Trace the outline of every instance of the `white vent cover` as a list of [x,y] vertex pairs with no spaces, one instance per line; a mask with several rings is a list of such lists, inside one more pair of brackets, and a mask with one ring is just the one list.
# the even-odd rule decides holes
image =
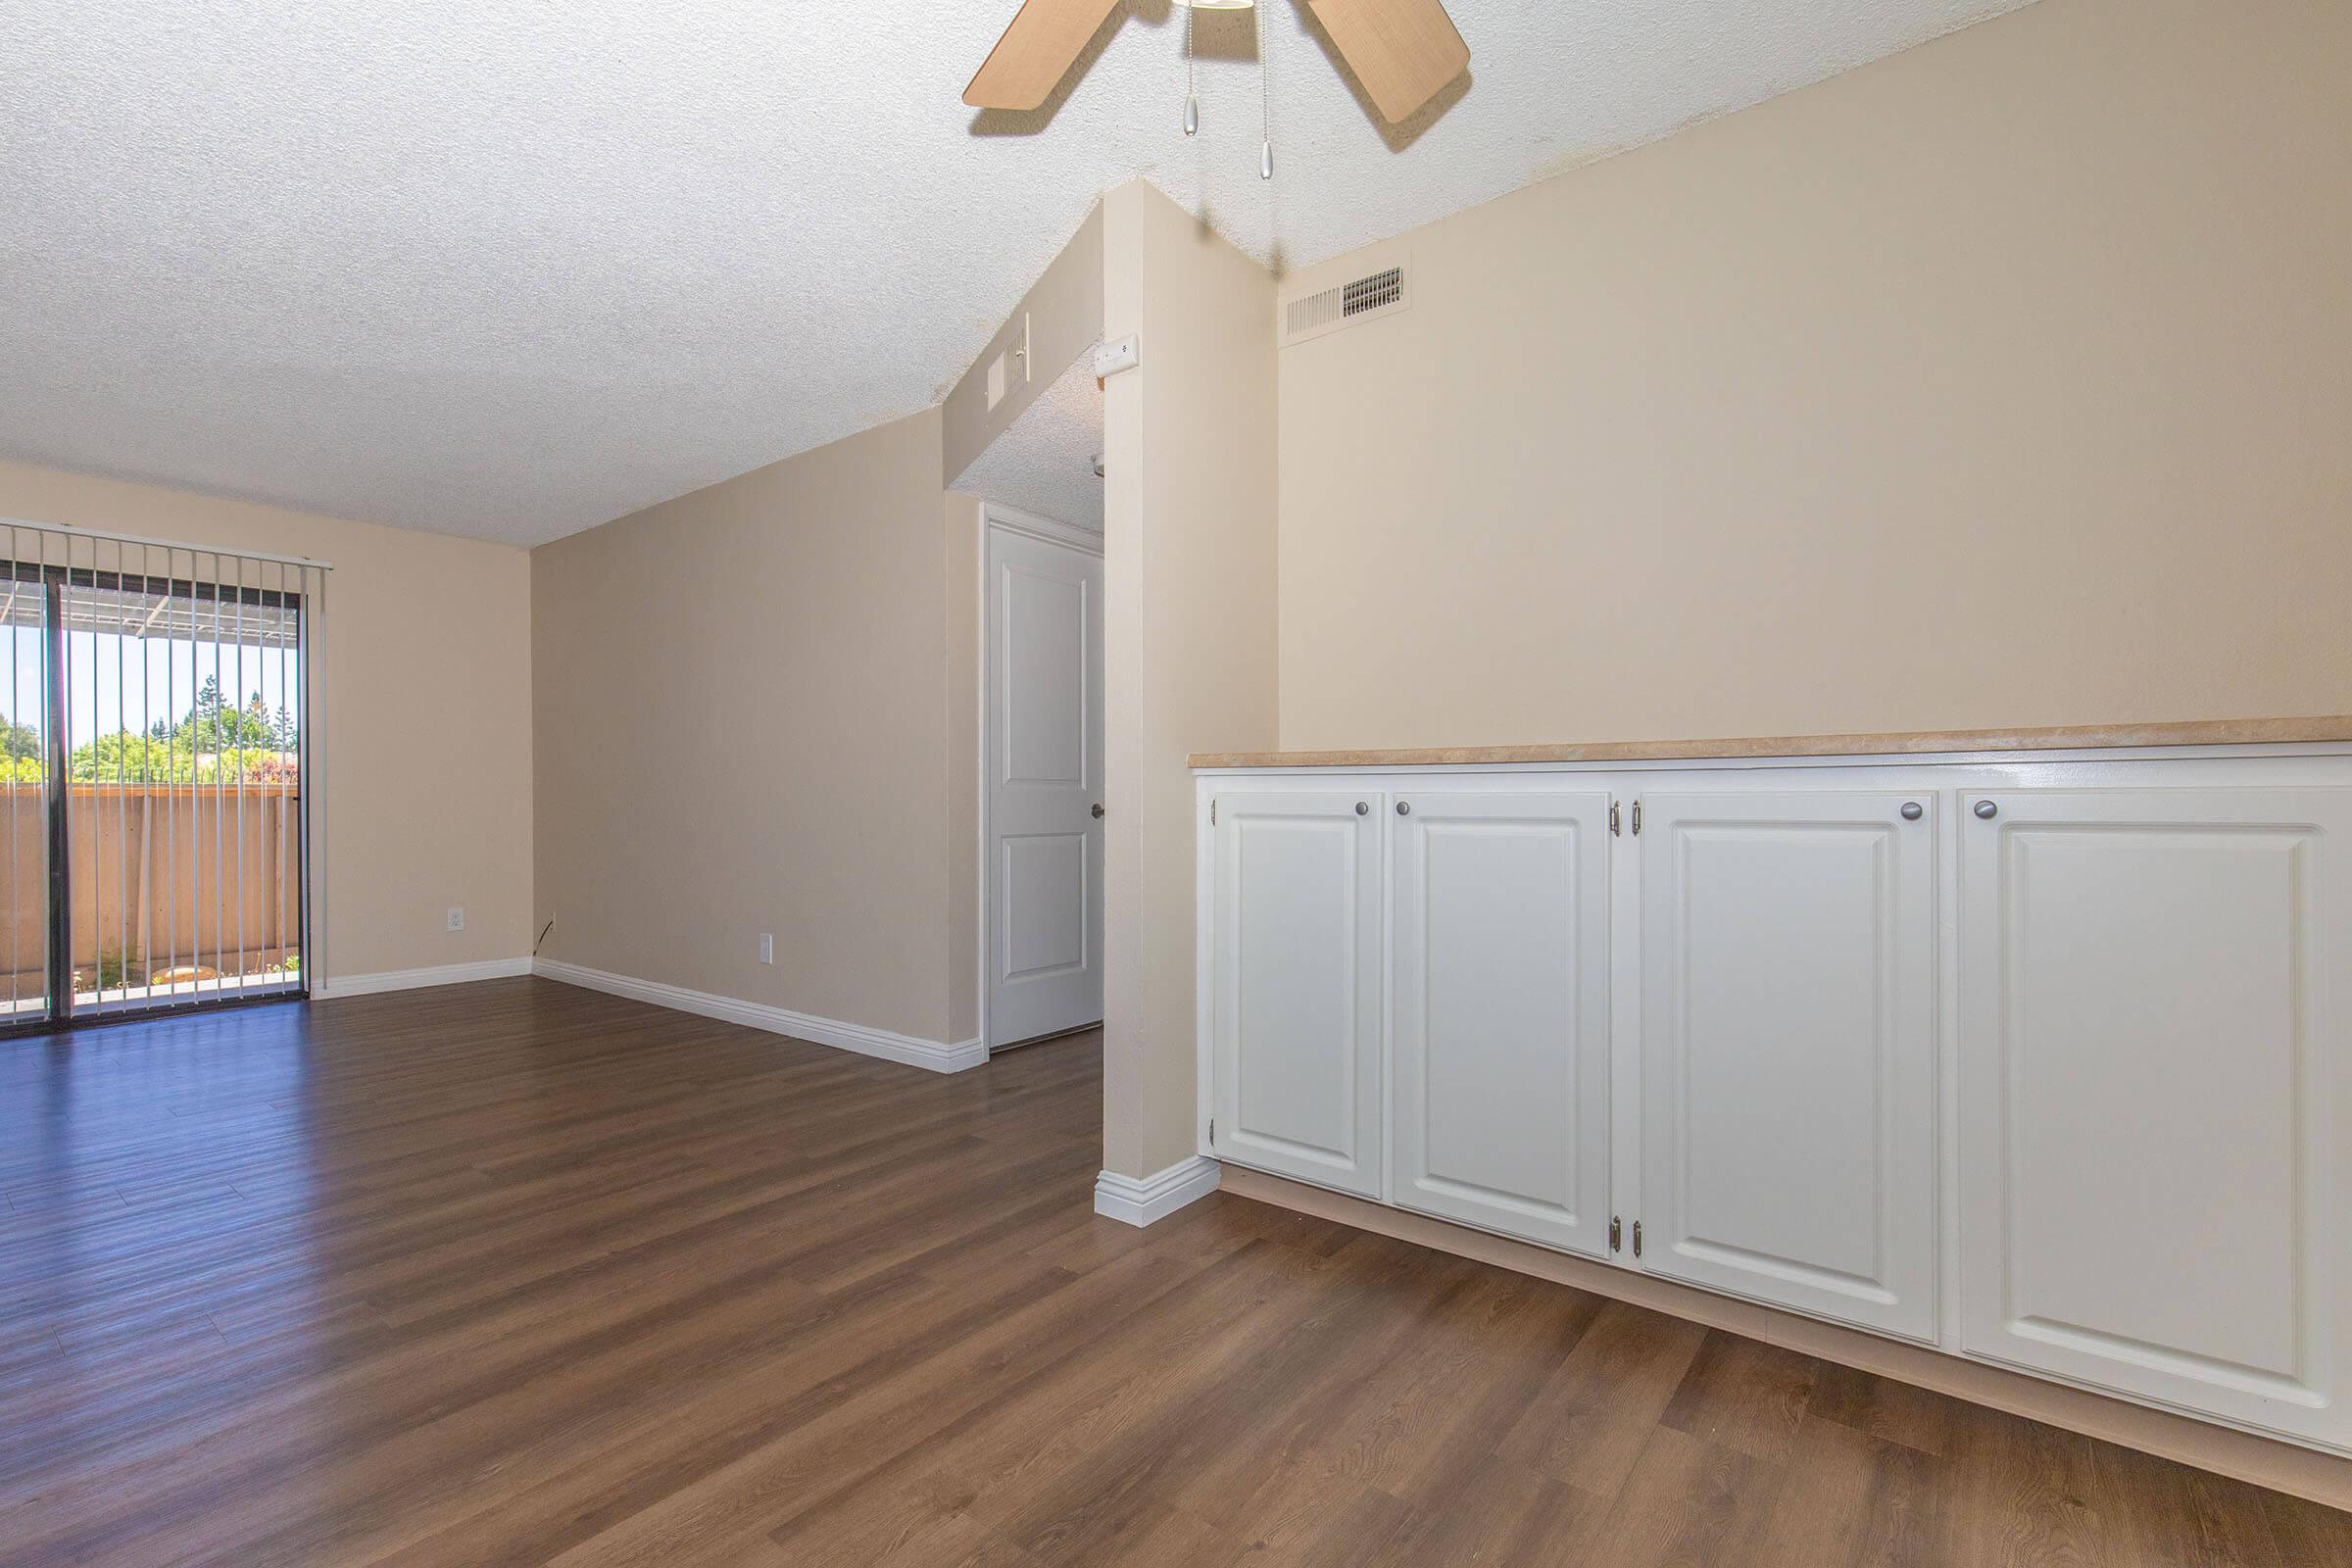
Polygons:
[[1406,267],[1401,260],[1337,285],[1284,299],[1281,309],[1279,345],[1286,346],[1410,308]]

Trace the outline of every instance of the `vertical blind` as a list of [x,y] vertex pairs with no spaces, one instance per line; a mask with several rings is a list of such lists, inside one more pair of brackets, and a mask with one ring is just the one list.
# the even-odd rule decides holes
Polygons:
[[7,921],[0,1020],[24,1022],[150,1011],[306,992],[318,962],[317,882],[318,707],[315,682],[328,570],[324,563],[0,520],[1,625],[7,685],[0,711],[5,746]]

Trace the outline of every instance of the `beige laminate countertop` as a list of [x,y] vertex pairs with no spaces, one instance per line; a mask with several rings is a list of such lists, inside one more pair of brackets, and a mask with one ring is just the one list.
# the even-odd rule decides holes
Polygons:
[[1375,768],[1429,765],[1613,761],[1622,762],[1774,758],[2055,751],[2179,746],[2352,742],[2352,715],[2339,715],[1984,730],[1959,730],[1635,742],[1620,741],[1478,747],[1195,754],[1187,760],[1191,768],[1331,767]]

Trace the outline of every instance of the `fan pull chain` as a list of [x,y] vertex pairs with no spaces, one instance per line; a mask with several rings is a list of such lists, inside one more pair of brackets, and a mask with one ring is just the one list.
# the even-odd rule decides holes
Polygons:
[[1267,7],[1261,4],[1253,11],[1253,23],[1257,35],[1261,87],[1261,180],[1270,180],[1273,175],[1273,162],[1271,146],[1270,90],[1266,62],[1267,42],[1264,18]]
[[1195,84],[1194,8],[1187,0],[1184,5],[1186,24],[1187,91],[1183,121],[1184,133],[1189,137],[1197,134],[1199,125],[1198,107]]

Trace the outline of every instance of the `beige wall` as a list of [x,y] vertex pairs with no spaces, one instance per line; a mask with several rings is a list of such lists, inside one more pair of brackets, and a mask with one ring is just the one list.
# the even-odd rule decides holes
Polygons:
[[[557,922],[543,954],[595,968],[945,1043],[970,1039],[972,1014],[970,931],[973,762],[952,758],[951,729],[969,728],[970,665],[955,673],[948,639],[971,612],[951,602],[949,560],[970,558],[941,485],[941,413],[934,408],[542,547],[532,553],[539,917]],[[759,933],[775,934],[775,965],[756,961]]]
[[[999,329],[992,341],[943,400],[943,482],[953,482],[1101,336],[1103,307],[1103,208],[1098,203]],[[990,363],[1022,347],[1026,338],[1027,358],[1008,360],[1008,367],[1026,366],[1028,373],[1009,376],[1005,394],[993,410],[986,404]]]
[[[0,515],[331,562],[318,691],[322,708],[325,842],[320,857],[328,978],[527,956],[532,866],[529,568],[526,554],[512,548],[0,462]],[[449,906],[466,908],[466,931],[445,931]]]
[[2352,709],[2352,7],[2310,0],[2045,0],[2002,19],[1476,209],[1286,281],[1286,291],[1330,283],[1401,247],[1416,290],[1409,311],[1281,353],[1281,744],[1296,748],[1701,736],[2302,714]]
[[1139,333],[1141,367],[1108,379],[1105,390],[1105,683],[1107,694],[1104,1168],[1134,1177],[1157,1172],[1195,1152],[1195,812],[1188,753],[1273,745],[1277,740],[1274,278],[1146,182],[1136,180],[1105,197],[1104,336]]
[[944,642],[943,698],[947,725],[943,787],[947,803],[948,919],[945,956],[949,984],[949,1041],[976,1039],[980,1034],[979,880],[980,717],[982,501],[977,497],[949,491],[944,498]]

